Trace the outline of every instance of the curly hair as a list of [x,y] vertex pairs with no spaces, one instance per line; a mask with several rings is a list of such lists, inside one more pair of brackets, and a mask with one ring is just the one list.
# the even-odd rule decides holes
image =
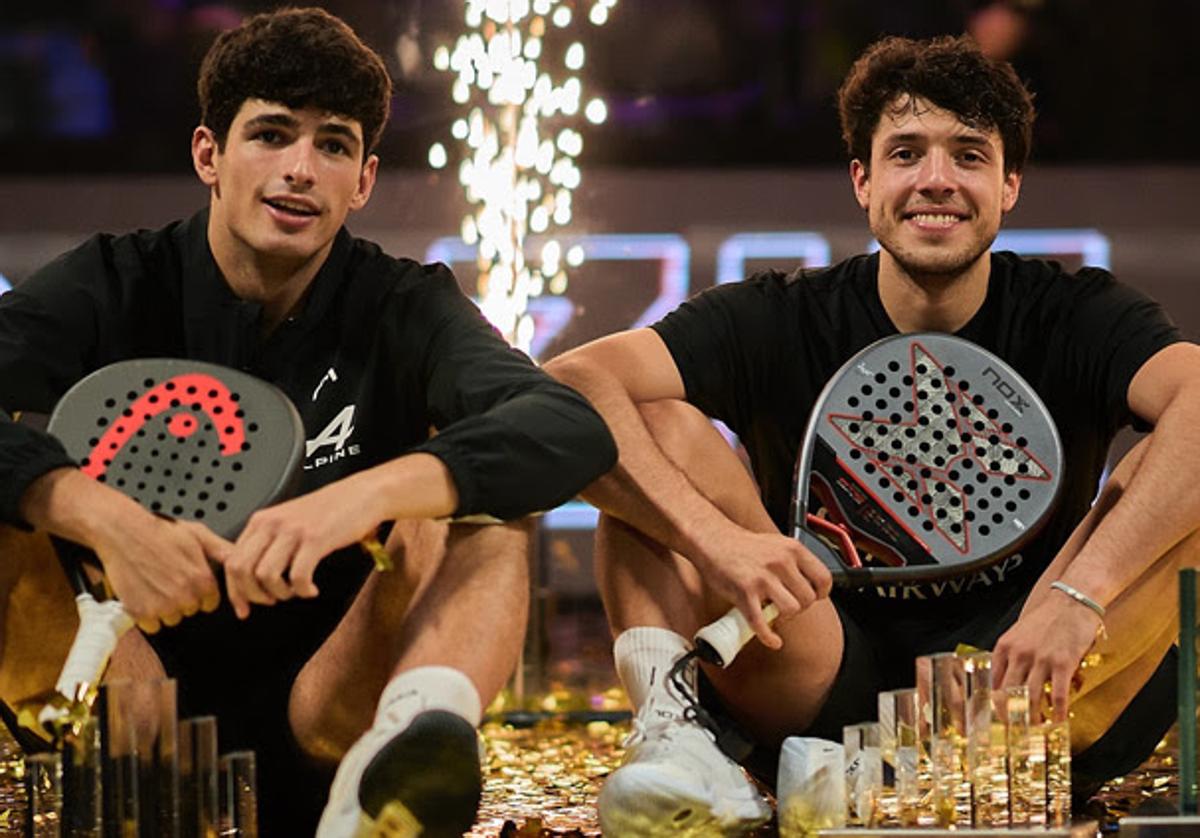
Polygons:
[[279,103],[294,109],[312,107],[358,121],[363,128],[364,158],[376,147],[389,114],[392,84],[381,57],[361,41],[347,23],[319,8],[287,8],[251,17],[236,28],[219,34],[203,59],[197,85],[202,124],[213,131],[222,149],[233,120],[246,99],[259,99]]
[[838,92],[838,107],[843,137],[850,155],[869,167],[872,137],[885,110],[893,116],[917,107],[918,98],[956,115],[965,124],[982,130],[997,130],[1002,140],[1005,173],[1021,172],[1029,156],[1034,115],[1033,98],[1008,62],[987,58],[971,38],[946,36],[920,41],[894,36],[876,41],[856,60]]

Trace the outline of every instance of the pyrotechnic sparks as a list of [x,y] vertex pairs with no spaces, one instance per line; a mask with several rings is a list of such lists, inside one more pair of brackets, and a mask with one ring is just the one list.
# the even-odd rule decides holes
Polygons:
[[[586,48],[570,30],[604,23],[618,0],[575,0],[465,0],[466,30],[452,48],[440,46],[433,55],[434,68],[455,74],[450,95],[466,112],[451,125],[451,134],[459,151],[458,175],[471,209],[461,222],[461,239],[477,248],[480,305],[487,317],[517,346],[528,351],[535,327],[527,309],[529,299],[547,291],[562,293],[567,287],[567,269],[583,263],[583,248],[564,249],[551,230],[572,221],[572,194],[583,178],[577,161],[583,147],[583,136],[574,127],[581,114],[594,125],[607,119],[607,108],[601,98],[584,99],[580,73],[586,65]],[[443,143],[435,143],[429,150],[429,164],[437,170],[448,165],[452,156]],[[529,233],[541,235],[539,251],[528,259],[523,249]]]

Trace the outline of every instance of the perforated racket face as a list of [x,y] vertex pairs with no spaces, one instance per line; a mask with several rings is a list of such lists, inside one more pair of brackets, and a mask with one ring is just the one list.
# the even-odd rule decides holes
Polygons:
[[92,373],[69,390],[55,408],[47,430],[58,437],[86,474],[132,497],[151,511],[172,517],[201,521],[226,539],[236,537],[253,511],[281,499],[293,484],[303,455],[304,435],[300,417],[288,398],[274,386],[238,371],[206,363],[172,359],[122,361]]
[[849,361],[827,385],[811,418],[797,471],[797,516],[809,508],[810,494],[816,494],[832,519],[847,528],[854,542],[890,566],[874,579],[932,578],[970,570],[1011,553],[1040,526],[1056,502],[1063,464],[1061,443],[1051,417],[1038,396],[1008,365],[978,346],[946,334],[919,333],[891,337],[872,344]]

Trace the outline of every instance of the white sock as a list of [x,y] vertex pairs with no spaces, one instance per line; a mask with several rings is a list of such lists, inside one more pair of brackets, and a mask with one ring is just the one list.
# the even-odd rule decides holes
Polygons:
[[374,728],[404,729],[416,715],[427,710],[443,710],[459,715],[473,726],[478,726],[482,717],[482,703],[476,687],[469,677],[459,670],[444,666],[423,666],[403,672],[392,679],[383,690],[377,706]]
[[[675,691],[667,686],[668,675],[675,662],[690,650],[690,645],[684,637],[668,629],[653,627],[635,627],[622,632],[614,642],[614,657],[617,671],[636,712],[663,718],[681,716],[684,707]],[[685,671],[685,681],[694,695],[696,691],[697,673],[694,662]]]

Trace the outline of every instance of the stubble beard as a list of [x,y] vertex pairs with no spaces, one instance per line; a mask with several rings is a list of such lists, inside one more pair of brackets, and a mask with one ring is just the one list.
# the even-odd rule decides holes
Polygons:
[[898,235],[889,235],[883,231],[875,231],[880,247],[888,252],[902,270],[916,281],[925,280],[942,284],[947,284],[965,273],[986,254],[994,241],[995,235],[978,239],[951,250],[943,248],[929,248],[915,251],[900,244]]

